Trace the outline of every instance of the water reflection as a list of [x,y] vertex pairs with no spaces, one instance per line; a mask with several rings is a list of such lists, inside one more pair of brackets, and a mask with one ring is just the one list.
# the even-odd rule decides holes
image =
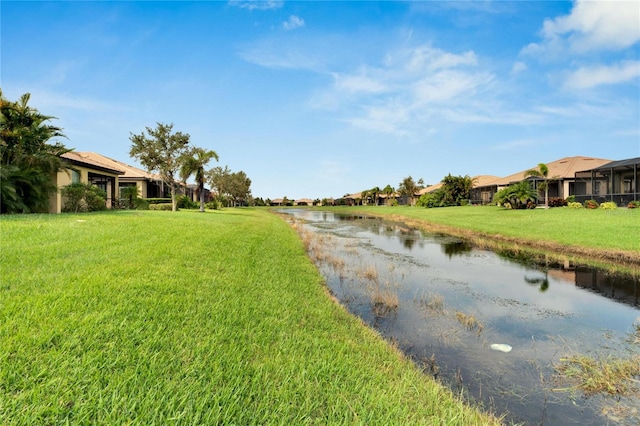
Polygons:
[[472,245],[464,241],[458,240],[460,241],[445,242],[441,244],[442,249],[444,253],[450,258],[455,255],[460,255],[472,252]]
[[[502,414],[510,421],[528,424],[602,424],[616,419],[603,416],[607,404],[630,406],[632,415],[615,417],[620,424],[639,424],[640,403],[638,399],[621,397],[615,401],[599,396],[583,398],[573,393],[557,392],[553,366],[563,355],[574,353],[622,356],[640,350],[637,346],[629,348],[627,344],[629,333],[640,314],[638,301],[640,284],[635,277],[612,274],[580,266],[553,264],[542,258],[536,265],[529,256],[514,260],[512,254],[475,249],[464,241],[447,236],[427,235],[403,225],[361,215],[343,216],[318,212],[294,210],[289,213],[304,221],[303,229],[318,238],[309,251],[334,294],[350,311],[359,316],[440,380],[455,389],[464,389],[469,397]],[[508,354],[491,351],[492,343],[503,343],[514,347]]]

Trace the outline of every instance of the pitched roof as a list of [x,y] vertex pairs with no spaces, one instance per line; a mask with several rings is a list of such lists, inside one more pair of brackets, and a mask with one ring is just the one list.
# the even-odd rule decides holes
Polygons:
[[492,182],[501,179],[497,176],[489,175],[479,175],[472,178],[474,181],[473,187],[480,187],[485,186],[492,183]]
[[442,187],[444,183],[440,182],[439,183],[432,185],[426,187],[421,189],[417,192],[418,195],[422,195],[426,193],[430,193],[435,191]]
[[100,170],[121,175],[122,175],[126,172],[121,168],[123,167],[118,167],[112,163],[103,161],[99,158],[95,156],[86,154],[93,154],[91,153],[87,153],[71,151],[61,155],[60,157],[74,163],[80,164]]
[[[473,188],[485,186],[491,182],[500,179],[499,177],[490,175],[479,175],[472,178],[474,182]],[[418,191],[418,194],[421,195],[433,192],[439,189],[443,186],[443,182],[439,182],[439,183],[429,186]]]
[[119,179],[139,179],[160,180],[160,177],[157,175],[146,172],[146,171],[119,161],[94,152],[71,152],[86,160],[91,161],[105,165],[105,167],[109,167],[120,170],[125,173]]
[[616,168],[623,167],[632,167],[635,165],[640,165],[640,157],[633,158],[607,163],[597,168],[597,170],[601,171],[603,170]]
[[[579,156],[573,157],[566,157],[546,164],[549,170],[548,177],[561,178],[574,178],[576,172],[594,169],[610,162],[612,160],[589,157]],[[493,185],[504,186],[524,180],[525,171],[532,169],[536,169],[537,165],[533,167],[497,180],[477,186],[484,186]]]

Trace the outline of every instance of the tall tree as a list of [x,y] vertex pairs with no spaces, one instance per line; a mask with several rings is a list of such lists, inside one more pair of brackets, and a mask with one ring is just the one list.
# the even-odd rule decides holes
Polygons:
[[250,197],[251,193],[250,189],[251,181],[246,175],[243,171],[231,173],[230,195],[232,199],[235,206],[245,201]]
[[[210,184],[216,191],[220,201],[228,200],[234,206],[248,199],[251,194],[250,187],[251,181],[243,171],[233,172],[227,166],[223,167],[215,167],[207,172],[207,177]],[[283,203],[285,205],[287,200],[285,196]]]
[[206,174],[204,168],[212,159],[219,160],[218,154],[214,151],[198,147],[194,147],[186,154],[182,161],[181,175],[182,179],[186,181],[191,175],[194,175],[198,188],[200,199],[200,212],[204,212],[204,206],[205,202],[204,195],[204,185],[206,178]]
[[372,198],[373,198],[374,205],[378,205],[378,202],[379,196],[381,192],[380,188],[376,186],[376,187],[373,188],[369,190],[369,194],[370,193]]
[[176,191],[178,183],[176,177],[181,168],[186,154],[189,150],[190,135],[182,132],[172,133],[173,128],[173,124],[156,123],[157,125],[155,129],[146,126],[146,131],[139,134],[130,133],[130,138],[132,145],[130,152],[130,156],[136,159],[146,168],[149,173],[157,173],[163,182],[169,186],[171,191],[172,207],[173,212],[177,210]]
[[394,194],[395,190],[391,185],[388,184],[383,188],[382,193],[386,195],[386,200],[387,204],[390,204],[391,203],[390,199],[393,194]]
[[441,180],[443,184],[440,193],[442,197],[441,204],[447,206],[459,206],[466,202],[470,197],[470,193],[474,183],[473,179],[467,175],[463,176],[453,176],[449,174]]
[[411,176],[405,177],[399,186],[398,191],[401,195],[408,197],[410,205],[413,205],[416,192],[417,192],[417,186],[415,182]]
[[549,177],[549,170],[547,165],[543,163],[539,163],[537,169],[530,169],[524,172],[524,178],[532,177],[537,178],[543,181],[537,186],[539,190],[540,189],[545,191],[545,209],[549,209],[548,202],[548,193],[549,183],[554,179]]
[[208,181],[213,191],[215,191],[217,199],[223,204],[230,189],[230,180],[231,170],[226,166],[223,168],[219,166],[213,168],[206,172],[207,181]]
[[37,109],[29,107],[30,94],[26,93],[15,102],[5,99],[0,89],[0,212],[6,213],[48,212],[50,196],[58,190],[51,176],[65,168],[61,155],[71,150],[58,141],[50,142],[53,138],[64,137],[61,128],[47,123],[56,117],[42,115]]

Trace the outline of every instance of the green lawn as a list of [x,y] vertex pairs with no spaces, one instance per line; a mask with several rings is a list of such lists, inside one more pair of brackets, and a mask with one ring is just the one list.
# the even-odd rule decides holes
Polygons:
[[529,241],[550,241],[564,245],[597,249],[625,250],[640,253],[640,209],[631,209],[621,208],[614,210],[595,210],[560,208],[525,210],[509,210],[494,206],[471,207],[425,208],[401,206],[397,207],[368,206],[342,207],[335,210],[349,212],[359,211],[385,215],[399,215],[432,223],[493,235],[501,235]]
[[331,301],[325,291],[319,274],[305,254],[302,243],[286,223],[265,209],[229,209],[219,212],[109,212],[79,215],[29,215],[0,217],[0,424],[143,424],[417,424],[469,425],[490,423],[489,419],[459,402],[353,316]]

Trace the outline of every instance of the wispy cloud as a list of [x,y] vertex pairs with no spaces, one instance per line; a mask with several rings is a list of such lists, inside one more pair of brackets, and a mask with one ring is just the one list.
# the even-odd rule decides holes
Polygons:
[[287,21],[283,22],[283,28],[288,31],[303,27],[305,23],[304,19],[294,15],[291,15]]
[[478,68],[478,58],[472,50],[460,53],[447,52],[427,44],[410,47],[405,47],[387,53],[378,65],[362,65],[351,72],[333,73],[334,81],[333,86],[322,91],[315,105],[342,113],[345,121],[354,126],[374,132],[405,136],[419,133],[421,128],[425,128],[428,121],[435,119],[449,121],[454,117],[458,121],[474,103],[468,101],[478,94],[487,91],[494,81],[494,76],[489,72]]
[[570,73],[565,81],[564,87],[571,90],[576,89],[587,89],[602,85],[613,85],[627,82],[640,77],[640,61],[625,61],[608,66],[604,65],[590,66],[586,66]]
[[230,0],[229,5],[246,9],[251,11],[256,10],[269,10],[278,9],[282,7],[284,1],[278,0]]

